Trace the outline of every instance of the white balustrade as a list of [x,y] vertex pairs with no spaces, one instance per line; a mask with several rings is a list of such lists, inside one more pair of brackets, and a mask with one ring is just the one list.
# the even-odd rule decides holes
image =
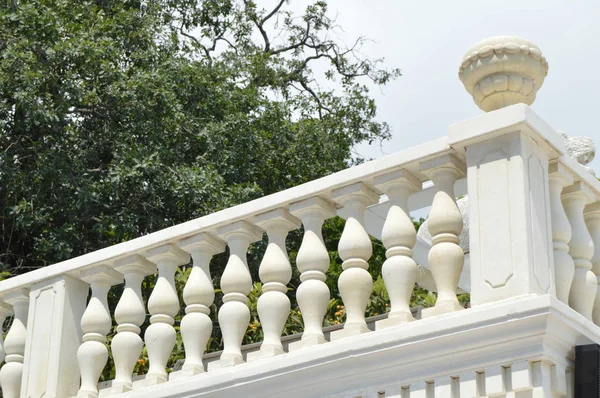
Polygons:
[[132,389],[132,374],[143,348],[143,342],[140,336],[140,327],[146,319],[146,312],[141,290],[142,283],[145,277],[156,272],[156,265],[139,255],[132,255],[115,262],[115,269],[125,276],[125,286],[114,313],[118,325],[116,329],[117,333],[112,340],[111,345],[116,374],[111,386],[110,393],[114,394]]
[[568,305],[569,301],[569,295],[575,270],[575,266],[572,258],[569,252],[569,242],[571,239],[572,232],[570,224],[561,200],[563,188],[572,184],[573,180],[571,173],[567,170],[559,163],[555,162],[550,165],[549,171],[550,206],[552,225],[553,255],[554,259],[556,292],[557,298]]
[[382,267],[382,275],[390,300],[390,311],[387,318],[376,323],[377,330],[415,320],[410,309],[410,300],[417,276],[417,264],[412,258],[412,249],[416,242],[416,233],[414,225],[408,213],[408,199],[411,194],[421,189],[422,185],[418,179],[404,169],[386,174],[375,179],[375,186],[388,196],[391,206],[388,211],[382,232],[382,242],[386,249],[386,259]]
[[584,210],[584,216],[587,227],[592,239],[594,247],[594,253],[591,259],[592,267],[592,271],[596,277],[598,282],[597,291],[595,297],[592,315],[592,319],[596,325],[600,325],[600,202],[595,202],[595,203],[587,205]]
[[148,309],[151,315],[150,326],[145,330],[144,340],[147,348],[149,363],[149,369],[144,381],[139,383],[140,387],[160,383],[167,381],[166,365],[176,342],[176,332],[173,326],[175,317],[181,309],[174,281],[174,277],[178,267],[189,262],[190,256],[182,250],[170,244],[148,250],[145,257],[157,265],[158,275],[157,281],[148,301]]
[[186,314],[181,321],[180,328],[185,350],[185,360],[181,371],[171,373],[170,379],[185,377],[204,372],[202,358],[213,329],[213,325],[210,315],[210,306],[214,303],[215,293],[210,271],[210,263],[213,256],[225,250],[225,242],[207,233],[201,233],[178,242],[180,248],[191,254],[193,261],[193,266],[183,291],[183,298],[186,304]]
[[365,312],[373,287],[372,277],[368,270],[368,261],[372,254],[372,244],[369,236],[364,228],[364,214],[367,206],[378,202],[378,195],[363,184],[358,183],[333,191],[333,198],[342,205],[347,216],[346,221],[338,246],[339,257],[343,260],[342,266],[343,270],[338,280],[338,287],[346,310],[347,318],[343,329],[331,333],[331,340],[338,339],[367,332],[369,331],[365,321]]
[[335,216],[337,211],[331,204],[319,197],[314,197],[309,199],[294,203],[290,207],[290,212],[302,220],[304,231],[302,242],[296,260],[297,268],[301,273],[300,277],[301,283],[296,292],[296,298],[303,318],[304,328],[301,341],[292,343],[288,346],[290,351],[326,342],[322,329],[323,322],[330,299],[330,291],[325,282],[326,274],[330,264],[330,258],[322,237],[322,227],[325,220]]
[[262,230],[245,221],[239,221],[219,229],[219,234],[229,245],[230,255],[221,279],[221,289],[224,293],[223,302],[218,314],[218,318],[222,333],[224,348],[219,361],[211,362],[208,370],[237,365],[244,361],[241,351],[242,341],[249,324],[250,316],[247,300],[247,296],[252,289],[252,281],[247,262],[247,252],[249,245],[262,237]]
[[3,398],[21,398],[21,384],[23,372],[23,365],[26,341],[29,300],[29,291],[26,289],[17,289],[4,294],[3,299],[8,304],[12,305],[14,312],[14,316],[12,324],[4,341],[5,363],[0,370],[0,383]]
[[299,228],[300,220],[293,216],[285,209],[277,209],[254,217],[254,223],[265,230],[268,236],[268,245],[259,268],[259,274],[262,284],[262,293],[258,300],[257,309],[264,336],[260,350],[254,353],[248,353],[248,360],[252,360],[282,354],[284,350],[281,342],[281,335],[290,312],[291,306],[287,293],[287,285],[293,275],[286,248],[286,238],[290,230]]
[[444,156],[421,164],[421,170],[427,173],[438,190],[434,198],[429,216],[428,223],[429,230],[432,236],[432,246],[428,255],[428,261],[437,289],[438,296],[435,306],[424,310],[422,316],[426,317],[464,309],[459,303],[456,295],[459,280],[464,263],[464,251],[459,245],[459,236],[463,227],[462,216],[456,204],[454,194],[454,185],[464,167],[461,162],[452,156]]
[[123,279],[121,274],[104,264],[82,272],[79,279],[89,284],[91,288],[92,294],[81,320],[81,326],[83,333],[83,342],[76,353],[81,377],[81,384],[77,398],[95,398],[99,396],[98,385],[98,380],[108,360],[108,350],[106,346],[106,335],[110,332],[112,321],[108,306],[107,298],[109,290],[113,285],[121,283]]
[[587,204],[594,200],[594,195],[590,188],[585,184],[581,182],[577,182],[567,187],[563,190],[562,199],[564,207],[572,229],[572,237],[569,244],[570,254],[573,259],[575,266],[575,271],[569,297],[569,305],[588,319],[592,320],[592,314],[598,283],[596,277],[592,271],[592,265],[591,260],[594,253],[594,245],[584,220],[584,209]]
[[2,327],[7,317],[12,314],[12,307],[4,302],[0,300],[0,363],[4,362],[5,357],[4,342],[4,333]]

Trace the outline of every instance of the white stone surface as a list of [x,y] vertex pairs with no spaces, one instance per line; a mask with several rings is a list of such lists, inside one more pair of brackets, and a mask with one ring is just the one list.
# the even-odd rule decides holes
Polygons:
[[[194,375],[205,371],[201,360],[213,330],[212,320],[210,316],[210,307],[213,303],[215,295],[210,270],[210,262],[213,256],[225,250],[225,242],[207,233],[202,233],[181,241],[178,246],[191,254],[193,261],[193,266],[183,291],[183,298],[186,304],[186,314],[181,321],[180,328],[185,350],[185,361],[180,376]],[[169,374],[169,379],[174,378],[173,374]]]
[[290,351],[313,345],[320,344],[326,342],[322,329],[323,322],[330,299],[330,291],[325,281],[330,262],[329,254],[323,240],[322,231],[323,221],[336,215],[336,208],[320,197],[309,199],[295,203],[290,206],[290,212],[302,220],[304,231],[302,242],[297,255],[296,262],[300,275],[301,284],[298,288],[296,296],[303,319],[304,329],[301,341],[289,345]]
[[248,354],[248,360],[256,359],[285,353],[281,341],[281,336],[291,309],[291,304],[287,294],[287,285],[290,281],[292,276],[292,268],[288,257],[286,245],[286,238],[290,230],[297,229],[300,225],[300,220],[293,216],[286,209],[278,209],[255,217],[255,223],[265,230],[268,236],[268,244],[259,268],[259,276],[263,284],[262,293],[257,302],[257,310],[263,331],[264,337],[259,352]]
[[488,396],[481,394],[468,395],[469,392],[506,389],[507,394],[521,391],[521,395],[545,398],[556,398],[565,388],[573,390],[569,380],[573,363],[573,345],[600,341],[600,328],[550,295],[535,297],[527,296],[422,320],[353,337],[234,367],[221,369],[174,382],[124,394],[123,398],[212,397],[226,398],[249,397],[284,397],[295,398],[354,397],[381,392],[392,397],[414,397],[413,393],[448,388],[460,388],[461,397]]
[[343,206],[348,216],[338,244],[338,254],[343,261],[342,266],[343,270],[338,279],[338,287],[345,306],[347,317],[343,330],[333,332],[330,336],[332,340],[343,338],[354,335],[369,332],[365,319],[365,312],[373,287],[373,281],[368,269],[368,261],[372,254],[372,243],[364,227],[364,214],[368,205],[378,201],[378,195],[363,184],[358,183],[334,191],[333,195],[335,200]]
[[0,370],[0,385],[2,389],[2,394],[4,398],[21,398],[21,392],[24,358],[27,342],[28,313],[29,307],[29,293],[28,289],[17,289],[3,296],[5,302],[9,303],[14,308],[14,319],[4,341],[5,359],[5,363]]
[[594,254],[594,245],[587,227],[585,223],[584,212],[585,206],[589,203],[593,203],[595,195],[587,185],[579,181],[563,189],[562,196],[562,202],[572,230],[572,236],[569,242],[569,253],[574,262],[575,270],[569,296],[569,305],[590,320],[592,319],[592,314],[598,282],[596,277],[592,271],[592,265],[591,260]]
[[386,259],[382,266],[382,276],[390,298],[390,312],[387,319],[379,321],[376,325],[377,329],[394,326],[398,324],[409,322],[414,320],[410,310],[410,300],[417,277],[417,264],[412,258],[412,249],[416,242],[416,234],[413,223],[408,214],[408,198],[410,194],[421,189],[421,182],[405,170],[387,174],[375,180],[376,186],[385,192],[392,204],[388,211],[386,220],[382,230],[382,242],[386,249]]
[[525,39],[514,36],[497,36],[480,41],[474,45],[465,55],[459,69],[459,76],[468,92],[472,95],[476,104],[483,110],[487,112],[518,103],[531,105],[535,99],[537,92],[541,87],[548,72],[548,64],[540,49],[536,45]]
[[554,266],[556,278],[556,294],[558,299],[568,305],[570,292],[575,269],[575,265],[569,251],[568,243],[570,242],[572,235],[572,230],[561,199],[562,190],[573,183],[573,177],[559,162],[552,162],[549,168],[549,181],[550,203],[552,230],[553,250]]
[[[521,105],[514,105],[450,127],[449,140],[456,147],[466,148],[468,171],[470,229],[471,306],[524,294],[543,294],[555,292],[553,266],[549,192],[548,187],[548,158],[555,158],[560,154],[562,141],[554,129],[539,122]],[[521,121],[514,124],[502,135],[498,130],[498,113],[505,114],[521,115]],[[542,141],[547,145],[537,145]]]

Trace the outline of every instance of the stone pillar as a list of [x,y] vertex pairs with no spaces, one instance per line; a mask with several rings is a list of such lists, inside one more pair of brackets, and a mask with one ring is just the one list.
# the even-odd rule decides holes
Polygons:
[[31,285],[27,333],[27,340],[24,363],[22,386],[22,397],[66,397],[75,396],[79,388],[79,369],[77,359],[77,351],[82,341],[82,334],[80,322],[86,307],[87,296],[89,289],[88,284],[67,275],[60,276]]
[[557,133],[540,119],[526,106],[519,104],[451,126],[449,133],[449,144],[456,149],[462,147],[466,150],[470,227],[471,295],[472,306],[529,294],[549,294],[556,295],[552,246],[551,219],[548,170],[549,158],[557,158],[562,152],[562,143]]

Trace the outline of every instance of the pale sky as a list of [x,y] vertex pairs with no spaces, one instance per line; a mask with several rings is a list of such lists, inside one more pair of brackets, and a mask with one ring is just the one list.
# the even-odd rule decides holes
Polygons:
[[[549,62],[549,72],[532,108],[553,127],[572,136],[584,135],[593,138],[600,151],[600,128],[596,125],[600,107],[600,0],[594,0],[453,0],[420,1],[390,0],[328,0],[331,11],[338,14],[338,21],[345,31],[340,34],[348,44],[361,34],[374,41],[365,45],[363,52],[370,57],[386,57],[385,66],[401,68],[403,76],[380,92],[377,88],[373,93],[377,101],[380,119],[388,122],[393,130],[393,139],[385,144],[382,150],[377,146],[358,146],[358,153],[374,158],[445,136],[449,125],[478,115],[483,112],[476,106],[458,78],[458,67],[465,52],[479,40],[496,35],[515,35],[524,37],[538,45]],[[600,154],[591,165],[600,176]]]

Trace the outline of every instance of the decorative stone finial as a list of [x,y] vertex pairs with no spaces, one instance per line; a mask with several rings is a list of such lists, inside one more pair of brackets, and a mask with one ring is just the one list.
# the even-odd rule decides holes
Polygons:
[[497,36],[480,41],[474,45],[465,55],[459,69],[459,77],[466,89],[473,97],[476,104],[483,110],[487,112],[495,110],[518,103],[532,104],[548,72],[548,63],[538,47],[529,41],[519,37],[511,36]]

